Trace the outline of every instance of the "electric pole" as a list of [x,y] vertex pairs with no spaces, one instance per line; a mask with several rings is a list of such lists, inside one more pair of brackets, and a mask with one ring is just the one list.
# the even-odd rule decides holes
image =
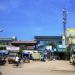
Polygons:
[[64,41],[64,45],[66,45],[66,30],[67,18],[67,10],[64,8],[62,12],[63,16],[63,29]]

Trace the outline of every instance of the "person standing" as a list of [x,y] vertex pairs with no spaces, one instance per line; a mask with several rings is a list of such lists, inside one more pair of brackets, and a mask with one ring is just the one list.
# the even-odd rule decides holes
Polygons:
[[20,65],[19,64],[19,59],[18,54],[15,58],[16,66]]

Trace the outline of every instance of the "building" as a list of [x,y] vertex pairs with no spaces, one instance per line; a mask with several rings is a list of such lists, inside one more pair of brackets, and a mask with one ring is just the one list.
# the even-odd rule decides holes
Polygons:
[[11,45],[11,42],[16,41],[18,39],[15,37],[12,37],[8,38],[0,38],[0,50],[6,49],[6,46]]
[[[35,38],[34,36],[35,40],[39,42],[38,46],[42,46],[43,48],[42,50],[46,49],[45,48],[44,46],[50,44],[52,43],[52,44],[56,45],[56,49],[54,48],[56,50],[53,50],[54,54],[52,56],[55,55],[53,56],[58,58],[56,59],[63,59],[64,60],[66,58],[65,53],[66,53],[65,50],[65,48],[66,50],[65,45],[61,44],[63,43],[63,37],[61,36],[35,36]],[[48,60],[51,56],[51,55],[50,51],[48,54],[47,52]],[[43,46],[41,45],[45,45]],[[53,48],[52,47],[52,49],[53,49]]]
[[62,36],[35,36],[34,39],[39,42],[40,45],[48,44],[53,43],[57,45],[61,45],[62,43]]
[[26,50],[24,49],[31,50],[35,50],[33,49],[37,50],[37,46],[38,42],[36,41],[23,41],[19,40],[21,41],[14,41],[10,44],[13,46],[20,47],[20,49]]
[[75,28],[67,28],[66,33],[66,35],[67,45],[71,44],[75,44]]

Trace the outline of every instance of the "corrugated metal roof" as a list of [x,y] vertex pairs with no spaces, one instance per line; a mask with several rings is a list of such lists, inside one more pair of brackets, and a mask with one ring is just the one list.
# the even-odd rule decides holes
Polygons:
[[62,36],[36,36],[33,38],[38,39],[62,39]]
[[3,40],[4,41],[8,40],[12,40],[12,38],[0,38],[1,42]]

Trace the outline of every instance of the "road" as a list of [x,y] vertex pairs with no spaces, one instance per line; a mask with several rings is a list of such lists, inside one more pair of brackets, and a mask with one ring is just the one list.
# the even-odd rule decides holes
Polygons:
[[59,61],[55,60],[57,61],[48,61],[44,62],[36,61],[32,61],[29,63],[21,63],[19,67],[16,67],[16,66],[12,64],[8,64],[8,62],[6,65],[2,66],[0,66],[0,73],[1,71],[0,75],[2,72],[2,75],[75,75],[75,66],[72,65],[68,62],[70,61]]

